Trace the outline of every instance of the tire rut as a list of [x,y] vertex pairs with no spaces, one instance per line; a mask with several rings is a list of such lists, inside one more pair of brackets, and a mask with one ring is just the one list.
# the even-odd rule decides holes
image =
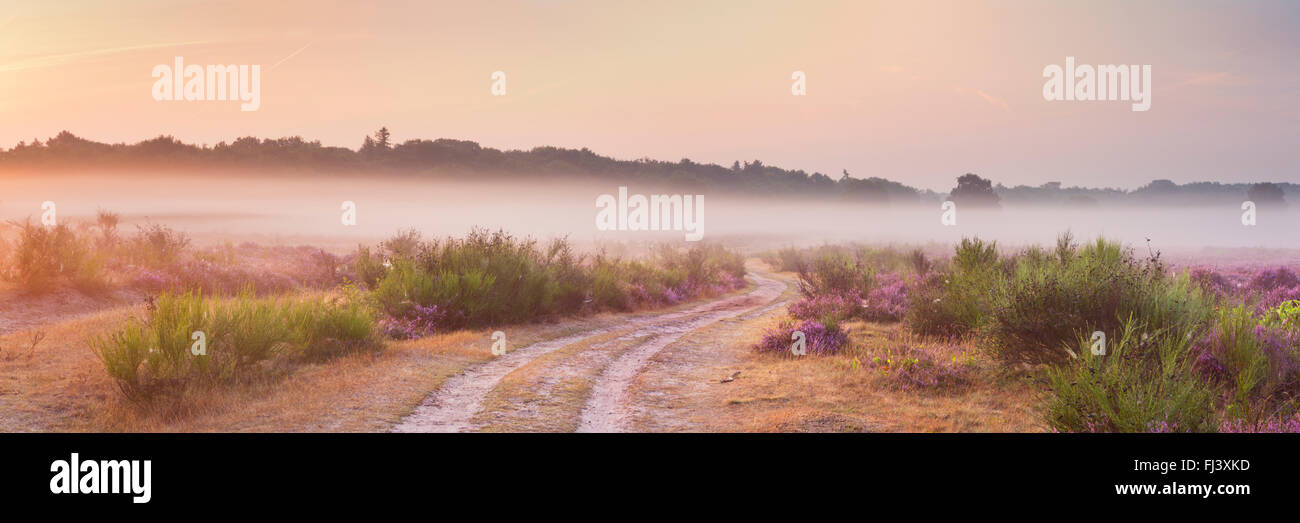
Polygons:
[[639,329],[621,338],[626,339],[648,336],[654,336],[623,353],[603,370],[594,383],[587,403],[582,412],[577,432],[622,432],[628,430],[631,413],[626,404],[627,388],[630,383],[659,351],[691,332],[714,323],[758,310],[765,312],[775,306],[772,302],[782,295],[787,286],[780,281],[751,273],[751,277],[758,285],[758,289],[746,295],[747,301],[732,308],[713,311],[677,322]]
[[[479,428],[472,420],[482,410],[485,398],[507,375],[543,355],[573,344],[596,337],[625,330],[658,332],[662,325],[693,324],[704,318],[711,318],[702,325],[749,310],[756,299],[766,304],[771,298],[773,280],[754,275],[758,288],[741,295],[710,301],[687,310],[654,315],[606,328],[593,329],[554,339],[538,342],[515,350],[487,362],[472,366],[461,373],[446,379],[439,389],[430,395],[409,415],[392,428],[392,432],[462,432],[473,431]],[[687,330],[675,335],[680,337]]]

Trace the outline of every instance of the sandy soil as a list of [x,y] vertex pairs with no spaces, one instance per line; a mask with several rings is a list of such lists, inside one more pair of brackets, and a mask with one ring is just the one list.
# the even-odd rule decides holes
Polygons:
[[783,285],[771,279],[756,277],[757,287],[750,292],[713,301],[682,311],[653,315],[611,327],[594,329],[520,348],[449,379],[408,417],[393,429],[398,432],[454,432],[478,430],[481,426],[470,421],[482,410],[485,398],[509,374],[554,351],[597,338],[626,333],[612,341],[621,341],[656,334],[655,339],[638,347],[639,351],[616,359],[608,374],[597,381],[592,403],[593,409],[585,426],[598,431],[610,430],[617,426],[615,420],[622,388],[628,378],[636,373],[649,356],[684,333],[727,316],[732,316],[766,304],[779,293]]

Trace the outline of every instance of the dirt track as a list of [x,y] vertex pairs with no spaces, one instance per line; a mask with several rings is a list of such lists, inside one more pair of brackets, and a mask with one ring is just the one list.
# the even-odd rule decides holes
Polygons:
[[[594,376],[580,414],[577,430],[581,432],[614,432],[634,429],[630,424],[635,412],[636,399],[629,397],[629,385],[660,351],[692,332],[731,318],[751,319],[775,308],[777,300],[787,288],[786,283],[751,272],[749,278],[756,286],[748,292],[707,302],[687,310],[644,317],[616,327],[590,330],[522,347],[450,378],[408,416],[392,429],[396,432],[460,432],[481,430],[483,419],[491,419],[495,413],[485,411],[485,401],[507,376],[549,354],[566,348],[597,341],[559,364],[558,370],[574,371],[563,367],[584,367],[579,375]],[[598,352],[610,348],[603,357],[584,357],[586,352]]]

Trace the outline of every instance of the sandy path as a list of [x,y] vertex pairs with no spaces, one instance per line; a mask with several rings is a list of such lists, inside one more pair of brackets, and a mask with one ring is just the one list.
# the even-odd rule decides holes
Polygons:
[[[750,292],[705,303],[687,310],[644,317],[613,327],[594,329],[520,348],[447,379],[438,390],[425,399],[413,412],[393,428],[393,432],[458,432],[473,431],[479,428],[471,421],[483,408],[484,399],[507,375],[543,355],[584,340],[629,329],[643,337],[650,333],[667,333],[647,341],[649,345],[657,345],[663,339],[661,348],[692,329],[745,312],[766,304],[778,295],[785,286],[779,282],[751,274],[758,287]],[[616,361],[617,369],[610,377],[615,378],[631,372],[630,378],[658,348],[651,350],[644,345],[633,350],[646,353],[643,357],[623,363],[628,354]],[[601,394],[620,396],[628,378],[609,380],[602,377],[596,385],[606,384]],[[611,408],[617,408],[618,401],[614,401]]]
[[695,315],[678,321],[648,326],[628,334],[623,338],[636,338],[652,336],[638,345],[624,352],[604,369],[593,385],[590,397],[582,412],[578,432],[620,432],[629,430],[633,413],[627,402],[627,388],[655,355],[665,347],[691,332],[717,322],[745,314],[748,318],[766,312],[778,305],[773,303],[785,290],[786,286],[783,282],[757,275],[750,274],[759,287],[731,306]]

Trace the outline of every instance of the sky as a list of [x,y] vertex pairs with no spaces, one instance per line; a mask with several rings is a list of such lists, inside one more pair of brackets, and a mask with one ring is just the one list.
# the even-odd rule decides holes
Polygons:
[[[1294,150],[1300,138],[1300,2],[912,1],[795,2],[681,1],[646,2],[553,0],[442,2],[158,1],[117,2],[0,0],[0,148],[66,131],[100,142],[133,142],[167,133],[185,142],[213,144],[243,136],[300,137],[357,149],[365,135],[387,125],[395,141],[456,137],[507,150],[547,145],[581,148],[622,159],[649,158],[724,164],[746,160],[831,175],[878,176],[946,192],[961,173],[974,172],[1005,185],[1059,183],[1132,189],[1153,179],[1300,182]],[[188,64],[260,64],[260,107],[242,112],[237,101],[155,101],[153,69],[180,56]],[[1069,55],[1079,64],[1151,65],[1151,109],[1138,113],[1125,101],[1045,101],[1043,68],[1063,64]],[[795,70],[806,76],[806,95],[791,94]],[[495,71],[505,72],[505,95],[492,95]]]

